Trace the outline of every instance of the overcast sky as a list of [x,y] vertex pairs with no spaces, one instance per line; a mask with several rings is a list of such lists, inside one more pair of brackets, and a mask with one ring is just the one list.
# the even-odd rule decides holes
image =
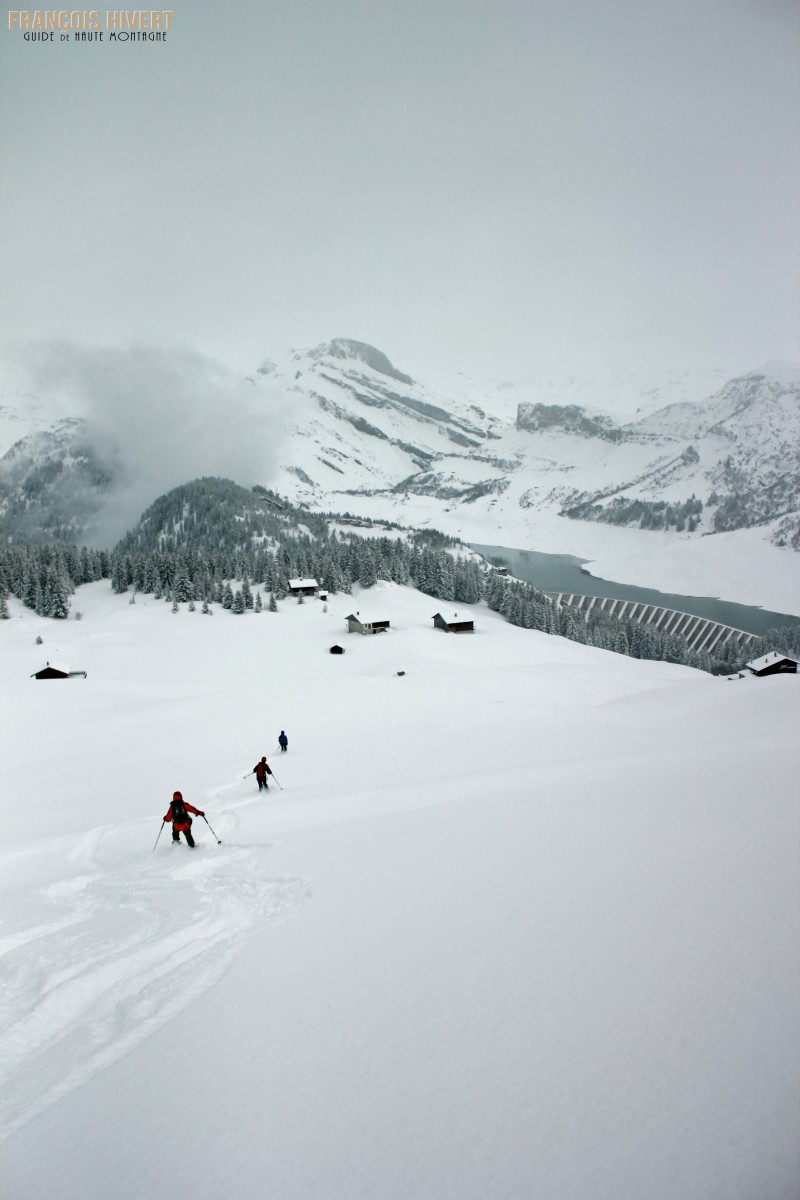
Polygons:
[[1,154],[0,326],[4,340],[63,338],[121,348],[134,342],[191,348],[250,370],[267,356],[341,335],[372,342],[406,371],[462,370],[481,378],[519,378],[540,370],[705,368],[750,369],[770,358],[800,359],[800,150],[800,12],[795,0],[245,0],[230,4],[177,0],[166,44],[29,44],[7,29],[5,0],[0,43]]

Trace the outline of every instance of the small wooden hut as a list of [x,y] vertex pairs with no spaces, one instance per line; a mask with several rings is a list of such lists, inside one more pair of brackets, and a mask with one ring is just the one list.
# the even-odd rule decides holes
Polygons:
[[350,614],[346,619],[348,626],[348,632],[355,632],[365,635],[388,631],[391,622],[387,619],[368,619],[361,617],[360,613]]
[[438,628],[450,633],[474,632],[474,621],[470,619],[466,620],[459,620],[456,614],[450,619],[444,617],[440,612],[433,616],[434,627]]
[[318,586],[317,580],[311,578],[305,579],[290,579],[288,582],[290,596],[312,596],[316,594]]
[[48,661],[45,667],[32,674],[30,678],[43,679],[63,679],[81,676],[87,678],[87,672],[82,670],[71,670],[63,664],[59,665],[52,664]]

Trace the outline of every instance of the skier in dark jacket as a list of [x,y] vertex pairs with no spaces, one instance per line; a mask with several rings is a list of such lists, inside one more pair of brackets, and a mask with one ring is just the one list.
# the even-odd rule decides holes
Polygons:
[[282,729],[279,736],[279,742],[282,753],[286,751],[288,747],[288,737]]
[[272,774],[271,769],[267,763],[266,757],[262,756],[261,760],[253,769],[257,779],[259,791],[263,789],[268,790],[267,776]]
[[180,841],[180,832],[184,833],[189,846],[193,848],[195,844],[191,831],[192,820],[189,813],[204,817],[204,812],[184,801],[180,791],[174,791],[172,802],[164,818],[164,822],[172,821],[172,840],[176,843]]

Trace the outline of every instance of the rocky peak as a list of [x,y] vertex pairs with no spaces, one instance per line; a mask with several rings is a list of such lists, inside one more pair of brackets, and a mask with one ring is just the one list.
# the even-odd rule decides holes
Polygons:
[[371,345],[347,338],[335,338],[331,342],[321,344],[309,352],[312,359],[333,358],[359,361],[373,370],[402,383],[412,385],[414,381],[411,377],[397,370],[384,353]]

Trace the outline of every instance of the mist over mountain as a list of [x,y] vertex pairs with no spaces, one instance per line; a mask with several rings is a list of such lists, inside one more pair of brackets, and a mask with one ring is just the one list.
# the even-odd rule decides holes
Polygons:
[[64,535],[106,548],[119,540],[156,496],[182,481],[208,474],[231,476],[254,484],[268,474],[274,461],[281,395],[271,396],[268,383],[256,390],[253,383],[193,350],[134,346],[124,350],[81,346],[61,341],[27,346],[16,365],[28,381],[27,396],[14,396],[0,408],[0,428],[7,438],[25,424],[25,411],[33,395],[37,412],[67,412],[71,414],[13,443],[0,461],[0,512],[4,526],[15,539],[45,540]]
[[774,363],[726,382],[702,399],[685,400],[691,386],[683,376],[625,393],[640,411],[621,414],[616,388],[594,389],[566,375],[560,382],[480,385],[459,374],[429,381],[412,377],[381,350],[352,338],[339,338],[261,365],[248,379],[193,351],[134,347],[120,351],[52,342],[27,348],[25,395],[5,391],[0,412],[0,516],[5,537],[16,541],[64,537],[106,547],[118,542],[156,497],[198,476],[223,476],[245,487],[268,486],[311,512],[344,511],[413,526],[430,525],[475,541],[534,546],[544,520],[563,530],[600,524],[691,537],[758,527],[777,544],[798,548],[800,411],[800,368]]

